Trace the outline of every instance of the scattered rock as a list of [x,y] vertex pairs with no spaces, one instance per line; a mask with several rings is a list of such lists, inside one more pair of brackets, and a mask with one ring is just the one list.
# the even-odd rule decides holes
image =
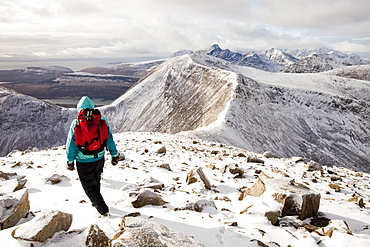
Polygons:
[[198,181],[197,178],[196,178],[194,173],[195,169],[192,169],[187,175],[186,182],[188,185],[194,183]]
[[48,210],[44,210],[30,221],[21,225],[21,226],[12,231],[12,237],[17,239],[29,241],[34,241],[43,242],[54,235],[56,233],[60,231],[67,231],[72,223],[72,214],[65,213],[58,211]]
[[14,192],[22,189],[25,188],[25,185],[27,181],[27,179],[25,179],[25,176],[20,176],[16,174],[18,173],[7,173],[0,171],[0,179],[4,179],[3,180],[0,188],[0,192],[6,193],[9,192]]
[[353,235],[352,231],[350,230],[346,221],[342,220],[331,220],[328,226],[324,228],[324,231],[328,231],[330,229],[334,230],[338,230],[344,233],[348,234]]
[[290,181],[290,184],[293,185],[303,188],[308,190],[311,189],[307,186],[301,183],[297,182],[293,179],[293,180]]
[[335,184],[329,184],[329,186],[330,188],[335,190],[335,192],[340,192],[341,191],[341,187],[339,185]]
[[282,211],[282,216],[288,216],[299,215],[300,211],[300,203],[297,201],[300,201],[300,198],[296,195],[289,195],[285,200],[284,205]]
[[128,217],[124,219],[124,229],[115,234],[115,235],[110,241],[110,246],[114,247],[123,246],[138,247],[145,246],[162,247],[171,246],[194,247],[204,246],[192,238],[184,235],[159,223],[153,222],[149,220],[140,218]]
[[364,208],[365,207],[365,203],[363,202],[363,198],[361,198],[358,202],[358,204],[360,208]]
[[243,178],[244,172],[245,171],[240,168],[236,167],[234,168],[229,168],[229,171],[233,174],[238,174],[233,178]]
[[227,167],[229,166],[225,165],[224,165],[222,169],[220,171],[221,174],[223,174],[227,171]]
[[211,190],[211,185],[209,181],[205,175],[202,168],[200,166],[197,171],[197,172],[204,184],[206,188],[206,189]]
[[171,171],[170,165],[167,163],[166,163],[156,166],[164,169],[165,169],[169,171]]
[[229,224],[228,222],[229,226],[238,226],[238,223],[236,222],[229,222]]
[[276,193],[272,195],[274,200],[282,204],[284,204],[285,200],[287,197],[287,195],[282,193]]
[[329,229],[329,230],[325,232],[325,236],[329,236],[327,237],[331,238],[333,234],[333,230],[331,229]]
[[279,156],[269,151],[267,151],[263,153],[263,157],[264,156],[267,158],[281,158]]
[[53,175],[45,180],[47,181],[45,182],[50,182],[52,184],[56,184],[60,183],[63,179],[67,178],[66,176],[62,175],[55,174]]
[[138,195],[136,200],[130,203],[136,208],[139,208],[148,205],[160,206],[165,204],[168,203],[164,201],[161,197],[161,196],[151,191],[147,190],[146,190]]
[[264,182],[258,177],[256,182],[255,183],[252,187],[247,189],[243,191],[239,197],[239,200],[243,200],[247,195],[258,197],[262,195],[266,190],[266,188]]
[[157,149],[156,153],[159,154],[166,154],[166,150],[167,151],[165,146],[160,147],[159,149]]
[[95,224],[94,224],[92,225],[91,225],[85,242],[86,246],[91,247],[104,247],[108,246],[109,242],[109,239],[103,231]]
[[310,224],[317,227],[325,227],[330,224],[330,219],[323,217],[319,217],[321,218],[315,218],[311,219]]
[[311,217],[315,217],[317,216],[320,204],[320,200],[321,196],[320,194],[304,194],[306,195],[302,195],[302,205],[299,216],[299,219],[303,220],[304,219]]
[[306,164],[305,168],[307,168],[307,171],[321,171],[322,173],[323,169],[322,165],[316,162],[311,160],[310,162]]
[[260,163],[264,164],[264,160],[258,158],[253,156],[249,156],[248,158],[247,156],[247,162],[256,163]]
[[[303,227],[306,225],[303,221],[299,220],[296,216],[285,216],[279,219],[279,226],[284,227],[292,227],[296,228]],[[317,229],[316,227],[315,229]]]
[[247,156],[243,153],[239,152],[240,153],[236,153],[235,156],[236,157],[242,157],[242,158]]
[[29,194],[27,189],[23,189],[16,192],[10,193],[6,195],[0,196],[0,230],[5,229],[12,227],[16,225],[20,219],[26,217],[26,216],[30,209]]
[[272,225],[278,225],[279,221],[279,218],[281,214],[280,210],[276,210],[278,211],[269,211],[265,213],[265,217],[270,221]]
[[213,170],[216,168],[215,164],[207,164],[206,167]]
[[10,167],[13,168],[22,166],[22,163],[20,162],[15,163],[13,166]]
[[2,178],[6,180],[9,180],[11,176],[12,177],[17,175],[17,173],[7,173],[0,171],[0,178]]
[[330,175],[330,180],[333,182],[338,181],[342,181],[342,178],[338,176],[334,175],[332,175],[331,177]]
[[174,209],[175,211],[182,210],[187,210],[199,212],[202,212],[205,207],[211,207],[217,209],[217,208],[214,201],[212,200],[211,200],[202,199],[195,202],[186,204],[186,206],[184,207],[179,207]]

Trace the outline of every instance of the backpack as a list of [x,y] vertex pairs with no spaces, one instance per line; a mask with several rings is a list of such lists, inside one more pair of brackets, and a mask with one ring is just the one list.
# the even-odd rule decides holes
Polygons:
[[82,109],[79,113],[77,118],[78,122],[74,129],[75,141],[76,145],[79,149],[84,155],[94,155],[95,159],[97,157],[99,152],[104,151],[105,143],[108,139],[108,128],[107,124],[105,120],[101,119],[101,112],[97,109]]

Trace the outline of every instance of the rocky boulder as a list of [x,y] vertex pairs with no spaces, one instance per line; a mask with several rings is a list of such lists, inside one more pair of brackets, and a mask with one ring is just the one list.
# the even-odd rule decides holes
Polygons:
[[147,190],[146,190],[138,195],[136,200],[130,203],[136,208],[139,208],[147,205],[151,205],[158,206],[163,205],[168,202],[166,202],[162,199],[160,195],[159,195],[154,192]]
[[0,171],[0,178],[1,184],[0,189],[0,193],[14,192],[24,188],[27,181],[27,179],[25,179],[25,176],[20,176],[16,174],[18,173],[7,173]]
[[48,210],[44,210],[35,217],[35,218],[28,222],[23,224],[12,232],[12,237],[17,239],[29,241],[34,241],[43,242],[52,237],[56,233],[60,231],[67,231],[72,223],[72,214],[65,213],[58,211]]
[[143,246],[164,247],[170,246],[193,247],[197,247],[204,246],[192,238],[184,235],[181,233],[172,229],[170,229],[163,225],[152,221],[140,218],[126,217],[123,222],[121,230],[116,234],[110,242],[110,246],[115,247],[122,246],[139,247]]
[[23,189],[18,191],[0,196],[0,229],[6,229],[15,226],[21,218],[24,218],[28,213],[30,209],[29,194],[27,189]]
[[90,226],[87,237],[85,242],[86,246],[91,247],[104,247],[109,246],[109,239],[103,231],[95,224],[94,224]]

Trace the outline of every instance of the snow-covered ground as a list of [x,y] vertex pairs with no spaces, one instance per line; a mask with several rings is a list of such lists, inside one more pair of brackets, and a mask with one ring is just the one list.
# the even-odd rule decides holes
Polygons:
[[[84,233],[66,235],[58,234],[44,243],[33,243],[37,246],[84,246],[86,229],[92,224],[96,224],[111,238],[119,229],[119,224],[123,216],[133,212],[140,212],[140,217],[163,224],[188,236],[192,236],[198,241],[206,246],[216,247],[220,246],[258,246],[258,240],[269,246],[320,246],[325,247],[352,246],[361,247],[370,246],[370,175],[338,167],[324,168],[324,172],[308,172],[303,161],[297,162],[298,158],[267,158],[262,155],[217,143],[170,134],[126,132],[114,135],[119,151],[126,156],[126,160],[122,161],[116,166],[112,166],[108,154],[102,181],[102,194],[110,208],[111,216],[107,218],[99,218],[82,189],[76,171],[68,171],[65,166],[65,151],[63,146],[41,151],[14,151],[5,157],[0,157],[0,171],[26,176],[31,209],[34,215],[44,209],[59,210],[73,215],[73,222],[70,229],[84,229]],[[279,209],[283,206],[274,200],[272,195],[278,192],[289,194],[293,192],[317,193],[321,195],[319,215],[333,220],[325,229],[334,229],[332,236],[321,236],[320,233],[307,231],[304,227],[282,227],[272,225],[264,215],[266,211]],[[145,190],[146,186],[158,182],[164,184],[163,190],[155,191],[168,203],[163,206],[147,206],[140,208],[134,208],[131,203],[136,198],[129,193]],[[195,167],[201,167],[212,185],[212,190],[207,190],[201,181],[187,185],[186,174]],[[257,180],[258,175],[265,184],[266,190],[261,197],[247,196],[243,201],[239,200],[239,191],[244,188],[250,188]],[[15,227],[0,231],[0,246],[30,246],[30,242],[15,240],[10,236]],[[202,212],[186,210],[174,210],[202,199],[214,202],[216,207],[205,207]],[[237,166],[245,172],[242,178],[237,178],[228,170],[223,174],[220,170],[226,165],[233,167]],[[65,176],[61,182],[53,185],[45,180],[54,174]],[[366,206],[362,208],[354,201],[347,201],[355,195],[364,200]],[[279,221],[300,223],[297,217],[290,216]],[[261,159],[265,162],[249,162],[241,153],[247,156]],[[327,185],[336,184],[342,188],[340,192],[336,192]],[[5,181],[1,181],[0,192],[4,194],[7,187]],[[167,152],[161,155],[156,152],[162,146],[166,147]],[[344,220],[348,225],[350,233],[339,225]],[[341,179],[334,182],[330,178],[333,174]],[[170,171],[158,166],[168,163]],[[310,218],[303,222],[309,224]],[[20,224],[28,220],[21,220]],[[303,183],[307,188],[301,187]]]

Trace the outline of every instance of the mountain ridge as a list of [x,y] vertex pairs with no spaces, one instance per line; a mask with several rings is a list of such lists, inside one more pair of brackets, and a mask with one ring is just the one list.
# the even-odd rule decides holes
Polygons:
[[[321,72],[341,67],[364,64],[369,64],[370,62],[361,58],[360,56],[353,54],[347,54],[336,50],[325,48],[311,49],[313,50],[305,49],[278,49],[272,48],[266,51],[251,51],[245,54],[238,52],[234,52],[228,49],[221,49],[218,44],[213,44],[210,49],[195,51],[195,53],[201,54],[205,54],[217,57],[238,65],[245,66],[272,72],[276,72],[280,71],[288,73],[314,73]],[[186,50],[174,54],[182,55],[185,53],[190,53],[193,51]],[[320,57],[320,60],[316,59],[314,63],[312,63],[312,57]],[[305,62],[307,59],[309,62]]]
[[[210,56],[192,54],[179,57],[165,63],[152,74],[142,79],[137,88],[133,88],[110,106],[102,108],[116,131],[158,131],[168,133],[175,133],[179,132],[232,145],[256,152],[272,151],[284,157],[295,155],[305,155],[309,158],[320,160],[325,164],[336,163],[345,163],[352,168],[368,169],[368,150],[369,113],[367,100],[370,99],[370,84],[361,81],[357,82],[353,80],[349,83],[344,80],[333,79],[323,75],[298,75],[282,74],[278,76],[271,74],[240,67]],[[205,79],[218,78],[221,74],[231,79],[232,85],[213,92],[208,85],[209,93],[202,87],[191,90],[199,78],[200,71],[207,75]],[[165,96],[179,94],[169,86],[175,81],[184,84],[189,83],[188,87],[183,87],[179,98],[196,99],[185,103]],[[196,95],[211,97],[206,101],[197,101]],[[123,119],[114,119],[115,115],[123,116]],[[197,112],[184,111],[192,108]],[[153,94],[154,87],[159,90]],[[341,119],[345,124],[335,119]],[[297,84],[296,78],[302,85]],[[198,83],[205,83],[204,79]]]
[[[209,55],[193,53],[169,59],[147,72],[145,76],[123,95],[114,101],[111,105],[100,108],[116,133],[128,131],[178,133],[216,141],[256,152],[272,151],[281,157],[300,156],[307,157],[331,166],[337,165],[369,172],[368,164],[370,108],[368,103],[370,99],[370,82],[342,78],[321,74],[302,74],[272,73],[237,65]],[[23,149],[42,144],[49,147],[65,140],[69,122],[75,117],[76,111],[72,109],[53,108],[41,117],[43,129],[52,136],[38,143],[36,137],[37,128],[27,128],[36,124],[26,117],[29,112],[36,112],[45,108],[44,103],[36,100],[22,108],[12,109],[12,104],[22,104],[30,99],[25,96],[16,95],[12,101],[9,93],[2,93],[1,99],[2,135],[1,140],[4,145],[13,141],[16,145],[8,145],[7,151],[14,149]],[[48,114],[53,114],[53,110],[55,115],[62,119],[60,126],[55,126],[54,122],[47,119]],[[23,120],[14,126],[10,126],[19,120]],[[58,132],[53,131],[58,127]]]

